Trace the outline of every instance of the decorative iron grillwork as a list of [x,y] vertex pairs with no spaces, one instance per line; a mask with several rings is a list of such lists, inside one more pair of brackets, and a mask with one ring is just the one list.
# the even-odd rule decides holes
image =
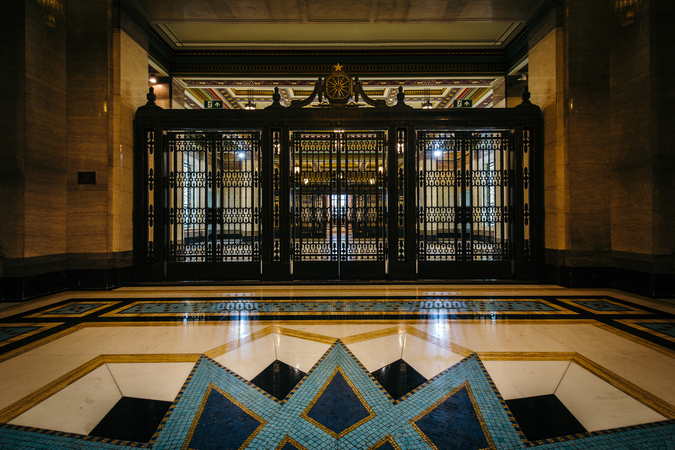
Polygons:
[[510,132],[505,130],[475,131],[444,131],[424,130],[417,133],[418,186],[418,261],[502,261],[510,259],[509,238],[509,200],[508,183],[511,160],[510,151]]
[[273,155],[274,160],[272,185],[273,187],[273,208],[272,215],[273,237],[273,249],[272,260],[275,262],[281,262],[281,174],[281,152],[280,131],[275,129],[272,133]]
[[384,261],[386,249],[385,241],[386,189],[386,141],[384,132],[306,132],[298,131],[291,134],[291,177],[292,253],[294,261]]
[[154,263],[154,221],[155,217],[154,206],[155,203],[154,194],[155,177],[154,172],[154,155],[155,143],[154,130],[145,130],[145,145],[146,153],[145,157],[146,173],[145,180],[146,178],[145,200],[147,207],[147,223],[145,241],[145,261],[148,263]]
[[532,261],[531,235],[530,216],[531,190],[531,180],[530,175],[532,135],[534,131],[530,128],[524,128],[522,141],[523,155],[523,160],[522,164],[523,170],[523,194],[524,198],[523,209],[523,215],[524,227],[523,231],[524,255],[524,261]]
[[406,238],[406,219],[405,196],[406,185],[405,180],[405,150],[407,142],[407,129],[399,129],[397,132],[397,169],[397,227],[398,231],[397,238],[397,262],[406,262],[406,248],[405,244]]
[[260,241],[259,225],[260,221],[260,181],[259,177],[260,137],[258,132],[203,132],[171,131],[166,134],[166,192],[169,229],[168,233],[167,262],[250,262],[259,261]]

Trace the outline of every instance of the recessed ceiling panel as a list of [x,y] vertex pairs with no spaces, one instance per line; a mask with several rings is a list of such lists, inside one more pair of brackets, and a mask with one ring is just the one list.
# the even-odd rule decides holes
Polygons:
[[408,0],[374,0],[373,10],[375,15],[374,21],[404,22],[417,21],[481,21],[504,20],[524,22],[533,9],[539,4],[541,0]]
[[302,21],[303,0],[276,0],[270,1],[258,0],[248,1],[194,0],[148,0],[147,12],[151,23],[168,22],[282,22]]
[[209,47],[230,48],[293,47],[400,48],[491,47],[502,45],[519,28],[519,23],[505,22],[414,23],[401,24],[387,23],[299,23],[293,24],[259,23],[254,24],[232,23],[193,23],[160,24],[159,27],[170,41],[177,47]]
[[360,0],[320,1],[315,1],[307,0],[307,17],[309,21],[322,22],[335,22],[339,21],[362,22],[369,22],[371,13],[371,2]]

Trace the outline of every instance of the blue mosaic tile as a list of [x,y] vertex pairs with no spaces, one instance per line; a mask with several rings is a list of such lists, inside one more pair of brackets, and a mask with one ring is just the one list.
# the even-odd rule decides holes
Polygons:
[[464,385],[435,407],[417,419],[413,422],[425,436],[438,448],[456,448],[470,450],[477,450],[486,448],[489,444],[481,425],[481,422],[471,400],[468,386]]
[[208,391],[199,413],[195,418],[195,423],[191,431],[191,436],[188,441],[188,448],[195,450],[208,450],[216,448],[238,448],[251,439],[253,434],[263,423],[224,395],[216,387],[211,387]]
[[575,300],[571,302],[599,312],[606,312],[613,311],[618,312],[629,311],[633,311],[629,308],[609,302],[600,300]]
[[419,301],[406,300],[394,301],[362,301],[356,300],[348,302],[334,301],[286,301],[282,302],[232,301],[202,301],[194,300],[186,302],[168,301],[164,302],[150,301],[138,302],[105,316],[152,315],[200,314],[225,315],[239,315],[243,313],[263,314],[306,313],[320,312],[357,313],[371,312],[394,313],[467,312],[522,312],[556,312],[563,311],[541,300],[496,300],[490,299],[474,300],[428,299]]
[[4,326],[0,326],[0,342],[6,341],[17,337],[23,334],[29,333],[40,329],[40,326],[10,326],[12,327]]
[[365,408],[360,399],[345,379],[341,371],[337,371],[332,378],[328,381],[323,390],[313,402],[314,403],[307,412],[306,415],[317,423],[332,431],[335,435],[339,435],[362,420],[370,416],[369,411]]
[[396,450],[390,442],[387,441],[383,444],[379,446],[375,448],[378,450]]
[[651,330],[667,335],[675,339],[675,323],[659,323],[641,322],[640,325]]
[[[193,448],[195,443],[203,448],[216,440],[217,429],[226,418],[217,415],[235,416],[244,420],[244,425],[228,425],[235,434],[233,446],[242,440],[247,449],[264,450],[282,448],[286,450],[301,448],[314,450],[342,448],[350,449],[395,448],[410,450],[427,450],[433,448],[431,435],[440,442],[465,442],[477,446],[482,445],[469,440],[479,436],[478,426],[492,449],[519,450],[535,446],[544,450],[661,450],[671,450],[675,432],[675,421],[664,422],[549,439],[532,443],[525,439],[478,357],[474,354],[445,370],[396,402],[388,395],[344,344],[337,340],[283,401],[278,401],[237,374],[202,355],[148,446],[158,450]],[[370,412],[369,418],[337,439],[328,431],[304,418],[302,413],[311,410],[331,376],[341,372],[344,381],[359,399],[359,403]],[[113,441],[58,432],[0,424],[0,449],[13,450],[114,449],[140,447],[138,443]],[[428,416],[428,420],[442,424],[434,436],[433,426],[422,422],[423,434],[414,427]],[[219,392],[218,404],[209,404],[210,393]],[[246,415],[256,419],[246,425]],[[389,435],[393,441],[383,442]]]

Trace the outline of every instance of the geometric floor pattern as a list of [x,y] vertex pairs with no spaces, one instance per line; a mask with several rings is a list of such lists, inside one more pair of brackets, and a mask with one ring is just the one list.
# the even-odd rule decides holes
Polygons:
[[[195,365],[148,443],[117,440],[13,424],[0,424],[0,449],[107,449],[134,448],[210,450],[216,448],[283,449],[521,449],[533,447],[549,449],[675,450],[675,416],[669,386],[675,385],[674,374],[664,371],[663,388],[654,396],[636,374],[641,363],[621,373],[621,353],[633,348],[644,350],[637,357],[663,358],[663,368],[672,367],[675,343],[669,339],[675,319],[669,308],[657,308],[645,301],[632,302],[618,296],[594,293],[531,295],[516,294],[460,295],[440,290],[423,294],[378,296],[368,291],[350,298],[326,295],[250,296],[243,298],[214,298],[193,293],[187,298],[161,298],[161,292],[147,298],[119,295],[114,291],[101,297],[63,297],[58,301],[0,318],[0,336],[6,336],[7,344],[0,347],[0,379],[37,386],[40,374],[26,368],[30,361],[77,362],[74,369],[65,366],[53,381],[18,400],[1,404],[0,416],[7,423],[101,365],[134,362],[191,362]],[[506,386],[518,377],[505,378],[498,370],[500,361],[572,362],[625,391],[646,394],[649,399],[635,397],[669,419],[536,440],[527,439],[497,385]],[[250,381],[267,371],[267,376],[294,380],[274,395]],[[387,368],[400,380],[402,371],[411,379],[385,389],[373,374]],[[597,337],[618,343],[613,357],[592,346]],[[576,380],[572,369],[562,369],[560,385]],[[231,368],[216,359],[242,352]],[[190,346],[196,332],[209,344]],[[517,341],[530,329],[539,331],[528,341]],[[237,372],[253,365],[258,368],[245,378]],[[299,353],[318,355],[306,363]],[[252,359],[251,350],[267,356]],[[100,339],[100,348],[93,349],[95,339]],[[175,345],[167,347],[176,332]],[[91,336],[91,343],[79,336]],[[453,361],[443,367],[439,361]]]

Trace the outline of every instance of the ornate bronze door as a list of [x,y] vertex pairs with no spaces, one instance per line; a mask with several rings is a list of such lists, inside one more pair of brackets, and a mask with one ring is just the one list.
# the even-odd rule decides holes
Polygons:
[[291,136],[291,244],[293,267],[293,278],[298,279],[364,279],[375,278],[384,279],[386,272],[386,133],[381,131],[363,132],[351,132],[338,131],[326,132],[294,131]]
[[502,265],[507,274],[512,258],[510,217],[509,213],[512,209],[509,182],[512,164],[512,138],[510,130],[449,131],[420,130],[417,135],[418,187],[418,252],[419,274],[429,278],[447,278],[450,270],[464,277],[472,277],[472,263],[481,262],[481,267],[490,262]]
[[[168,220],[166,257],[169,277],[174,269],[184,278],[208,277],[208,271],[226,270],[234,278],[248,279],[260,277],[260,188],[259,177],[260,155],[260,132],[214,131],[167,131],[165,138],[166,149],[165,153],[166,205]],[[226,267],[200,263],[236,263]]]

